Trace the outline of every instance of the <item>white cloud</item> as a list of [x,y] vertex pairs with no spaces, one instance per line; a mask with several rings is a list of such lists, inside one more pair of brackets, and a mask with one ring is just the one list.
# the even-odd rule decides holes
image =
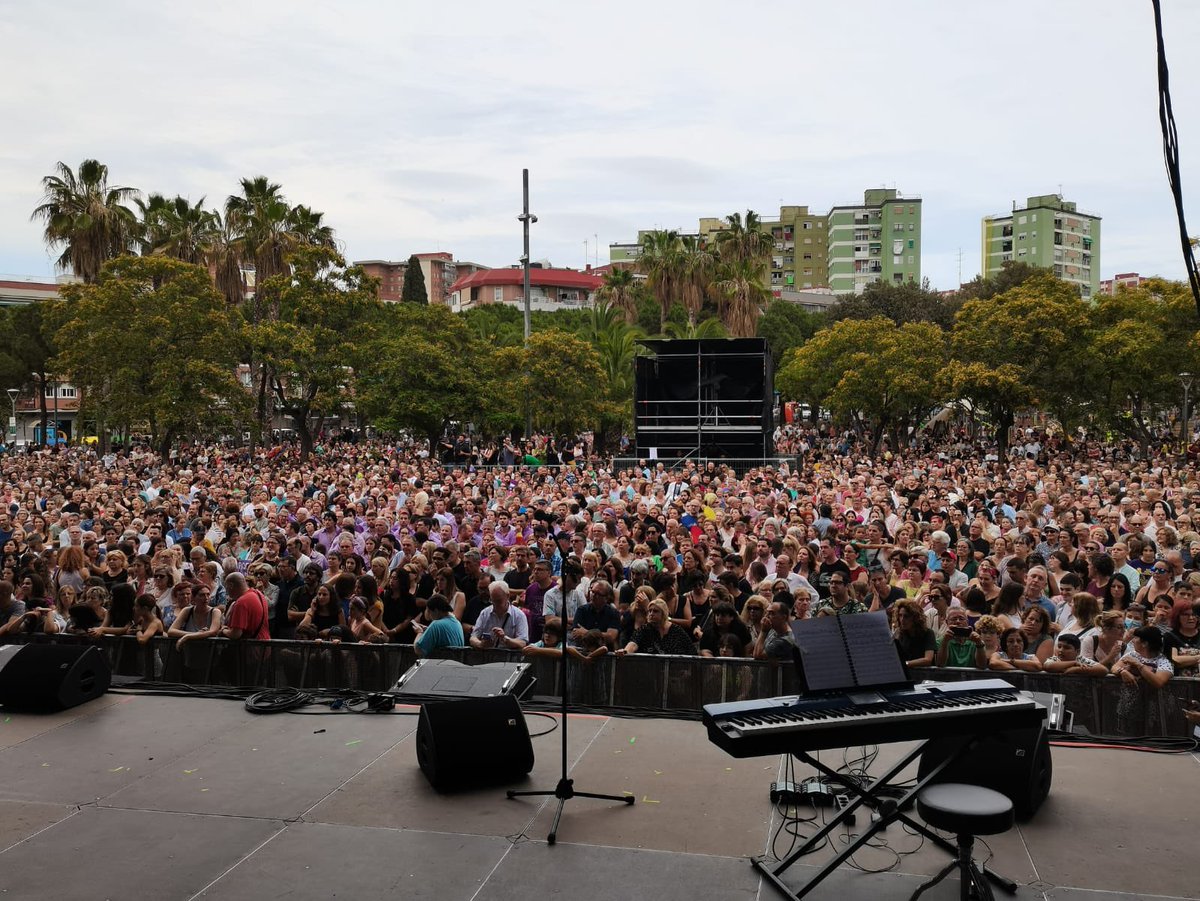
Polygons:
[[[872,0],[852,4],[675,2],[586,4],[462,2],[444,5],[261,3],[164,4],[63,2],[0,5],[0,36],[7,66],[0,107],[7,138],[0,152],[0,272],[49,273],[50,260],[28,215],[39,198],[39,180],[60,159],[73,165],[91,155],[108,163],[115,182],[221,203],[242,177],[263,173],[283,184],[290,199],[324,210],[352,258],[398,257],[439,247],[482,262],[505,266],[519,256],[520,169],[531,168],[534,256],[579,266],[585,240],[623,241],[654,225],[693,228],[697,218],[751,207],[769,216],[781,202],[825,210],[884,183],[924,198],[924,271],[939,288],[953,286],[962,247],[964,278],[978,271],[979,219],[1031,194],[1058,191],[1104,217],[1102,270],[1182,275],[1157,123],[1152,25],[1149,6],[1120,0],[1015,0],[1002,7],[948,0],[902,4]],[[1200,198],[1199,62],[1189,46],[1200,25],[1200,7],[1168,0],[1164,12],[1187,190]],[[1200,203],[1192,203],[1193,231],[1200,232]]]

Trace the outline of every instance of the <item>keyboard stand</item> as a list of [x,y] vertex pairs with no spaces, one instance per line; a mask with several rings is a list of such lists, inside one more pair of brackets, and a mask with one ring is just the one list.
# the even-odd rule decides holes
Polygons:
[[[838,773],[804,751],[794,752],[793,756],[812,767],[853,795],[853,800],[818,831],[785,859],[776,863],[764,856],[752,858],[753,865],[784,897],[798,901],[806,896],[837,868],[888,825],[900,821],[952,855],[957,855],[957,846],[901,810],[913,803],[921,790],[936,779],[942,771],[970,751],[977,743],[977,738],[968,738],[954,754],[950,755],[917,781],[899,800],[881,797],[880,791],[890,786],[899,774],[920,757],[926,743],[922,741],[881,777],[865,788],[844,774]],[[804,855],[814,850],[840,825],[864,804],[880,814],[879,822],[868,822],[859,836],[827,863],[795,893],[782,881],[781,876]],[[1018,888],[1015,882],[984,867],[983,872],[992,882],[1009,894],[1015,894]]]

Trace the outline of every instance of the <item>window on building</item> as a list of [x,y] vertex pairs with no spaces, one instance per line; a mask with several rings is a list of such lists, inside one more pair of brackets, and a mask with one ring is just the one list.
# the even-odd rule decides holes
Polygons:
[[803,259],[806,260],[811,260],[813,257],[812,253],[804,253],[803,255]]
[[1017,255],[1018,257],[1022,257],[1026,255],[1026,250],[1023,248],[1017,251]]
[[911,231],[915,231],[915,223],[911,223],[908,225],[908,229],[911,233]]
[[1027,236],[1025,232],[1020,232],[1022,233],[1018,233],[1017,238],[1018,241],[1025,241]]
[[813,244],[812,239],[813,238],[807,237],[804,240],[804,244],[809,245]]
[[1026,224],[1027,220],[1027,216],[1023,215],[1018,218],[1018,224],[1022,225]]
[[76,389],[72,386],[60,386],[59,395],[62,398],[74,399],[77,395]]
[[1036,239],[1037,237],[1037,231],[1035,230],[1030,233],[1031,235],[1031,239]]
[[898,266],[903,264],[903,257],[898,255],[893,257],[893,261],[894,265]]
[[913,249],[914,247],[914,241],[913,239],[909,239],[907,243],[908,249]]
[[907,260],[908,264],[910,265],[914,264],[914,255],[908,255]]
[[812,269],[807,267],[803,269],[803,275],[811,276],[813,273]]
[[503,299],[503,287],[499,286],[495,286],[493,290],[493,298],[494,302],[501,302]]
[[812,230],[813,226],[812,222],[806,221],[802,225],[802,230]]

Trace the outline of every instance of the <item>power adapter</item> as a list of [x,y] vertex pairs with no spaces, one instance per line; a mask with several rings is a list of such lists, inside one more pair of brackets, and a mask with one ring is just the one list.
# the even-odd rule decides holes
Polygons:
[[770,799],[773,804],[780,804],[797,805],[810,802],[813,806],[827,807],[836,804],[836,797],[833,788],[820,782],[808,782],[800,784],[789,782],[773,782],[770,791]]

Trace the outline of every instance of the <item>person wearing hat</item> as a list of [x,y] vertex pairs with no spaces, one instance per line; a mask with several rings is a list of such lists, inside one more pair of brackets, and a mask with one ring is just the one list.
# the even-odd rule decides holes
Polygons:
[[945,578],[945,583],[955,597],[960,597],[967,588],[970,581],[965,573],[957,568],[958,560],[957,555],[954,551],[947,549],[941,552],[939,560],[942,572]]

